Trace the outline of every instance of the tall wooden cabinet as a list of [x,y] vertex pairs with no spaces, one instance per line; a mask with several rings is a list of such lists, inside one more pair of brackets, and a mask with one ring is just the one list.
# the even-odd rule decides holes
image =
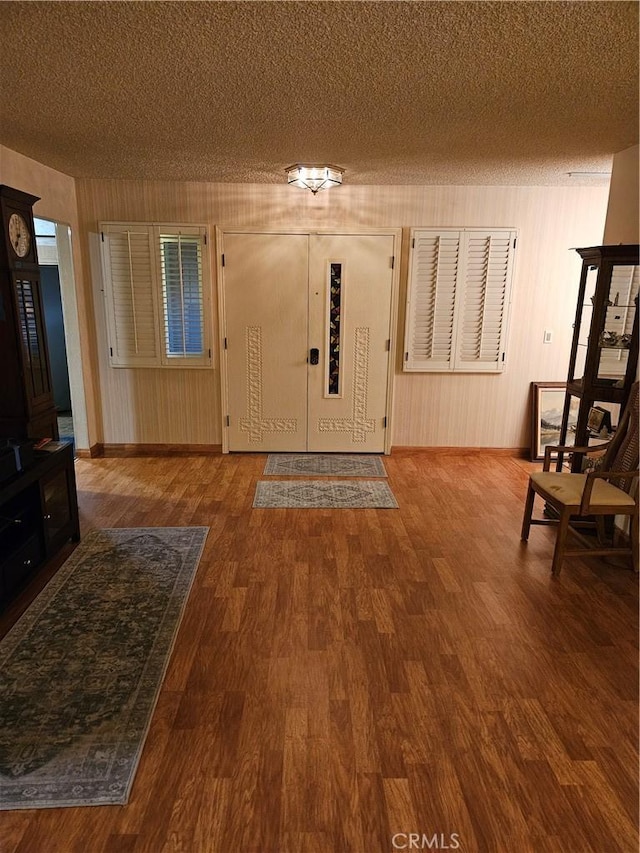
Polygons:
[[[611,245],[577,249],[582,259],[582,265],[560,440],[561,446],[566,444],[569,431],[575,431],[575,446],[586,446],[601,439],[601,433],[593,426],[599,422],[598,414],[604,412],[614,427],[628,399],[631,386],[636,376],[638,361],[638,296],[640,280],[639,245]],[[573,453],[571,465],[573,472],[582,470],[582,454]]]
[[2,224],[2,236],[0,240],[0,438],[58,439],[57,420],[53,394],[40,285],[40,277],[34,231],[32,207],[39,197],[2,185],[0,189],[0,216]]

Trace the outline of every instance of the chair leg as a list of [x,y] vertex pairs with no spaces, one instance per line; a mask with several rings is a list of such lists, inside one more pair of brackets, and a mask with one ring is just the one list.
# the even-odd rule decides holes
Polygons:
[[638,519],[637,514],[630,517],[630,530],[632,550],[633,567],[635,572],[639,573],[639,540]]
[[606,541],[606,535],[605,520],[603,516],[597,516],[595,520],[596,522],[597,537],[599,545],[604,545]]
[[532,514],[535,497],[535,492],[530,483],[529,485],[524,510],[521,534],[521,540],[526,542],[528,539],[531,523]]
[[562,510],[557,527],[557,533],[552,565],[552,576],[559,576],[564,556],[564,552],[568,531],[571,514],[567,508]]

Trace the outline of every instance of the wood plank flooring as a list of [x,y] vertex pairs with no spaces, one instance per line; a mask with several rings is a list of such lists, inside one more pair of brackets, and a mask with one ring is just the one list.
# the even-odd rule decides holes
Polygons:
[[[209,525],[210,532],[127,806],[0,812],[0,853],[391,853],[395,850],[434,850],[601,853],[637,851],[638,579],[627,567],[571,558],[556,581],[550,578],[552,533],[536,527],[526,547],[518,541],[529,463],[502,456],[401,452],[384,460],[400,510],[337,510],[251,509],[253,493],[265,463],[265,455],[79,460],[76,466],[83,535],[96,526]],[[6,630],[46,578],[45,572],[0,619],[0,630]]]

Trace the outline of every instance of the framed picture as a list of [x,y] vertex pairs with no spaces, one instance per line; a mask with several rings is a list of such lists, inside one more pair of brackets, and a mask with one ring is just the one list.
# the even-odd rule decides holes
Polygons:
[[[545,449],[549,445],[559,445],[559,440],[565,399],[566,383],[562,382],[532,382],[531,387],[531,408],[532,418],[531,441],[531,461],[543,460]],[[577,420],[579,401],[577,397],[572,397],[566,438],[564,444],[571,447],[575,440],[575,427]]]
[[589,409],[588,420],[588,428],[591,434],[600,434],[603,429],[605,429],[607,436],[612,427],[611,420],[611,414],[608,410],[598,406],[593,406]]

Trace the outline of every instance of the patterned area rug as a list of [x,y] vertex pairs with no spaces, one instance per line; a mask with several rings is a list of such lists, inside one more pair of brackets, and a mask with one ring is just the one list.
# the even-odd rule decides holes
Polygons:
[[399,508],[396,500],[387,483],[380,481],[360,481],[355,482],[325,481],[258,481],[253,506],[257,508]]
[[264,471],[264,475],[306,475],[348,476],[361,477],[386,477],[387,475],[382,459],[376,456],[320,454],[282,454],[269,454]]
[[121,804],[127,800],[183,610],[207,535],[207,527],[119,529],[95,530],[87,536],[0,644],[0,809]]

